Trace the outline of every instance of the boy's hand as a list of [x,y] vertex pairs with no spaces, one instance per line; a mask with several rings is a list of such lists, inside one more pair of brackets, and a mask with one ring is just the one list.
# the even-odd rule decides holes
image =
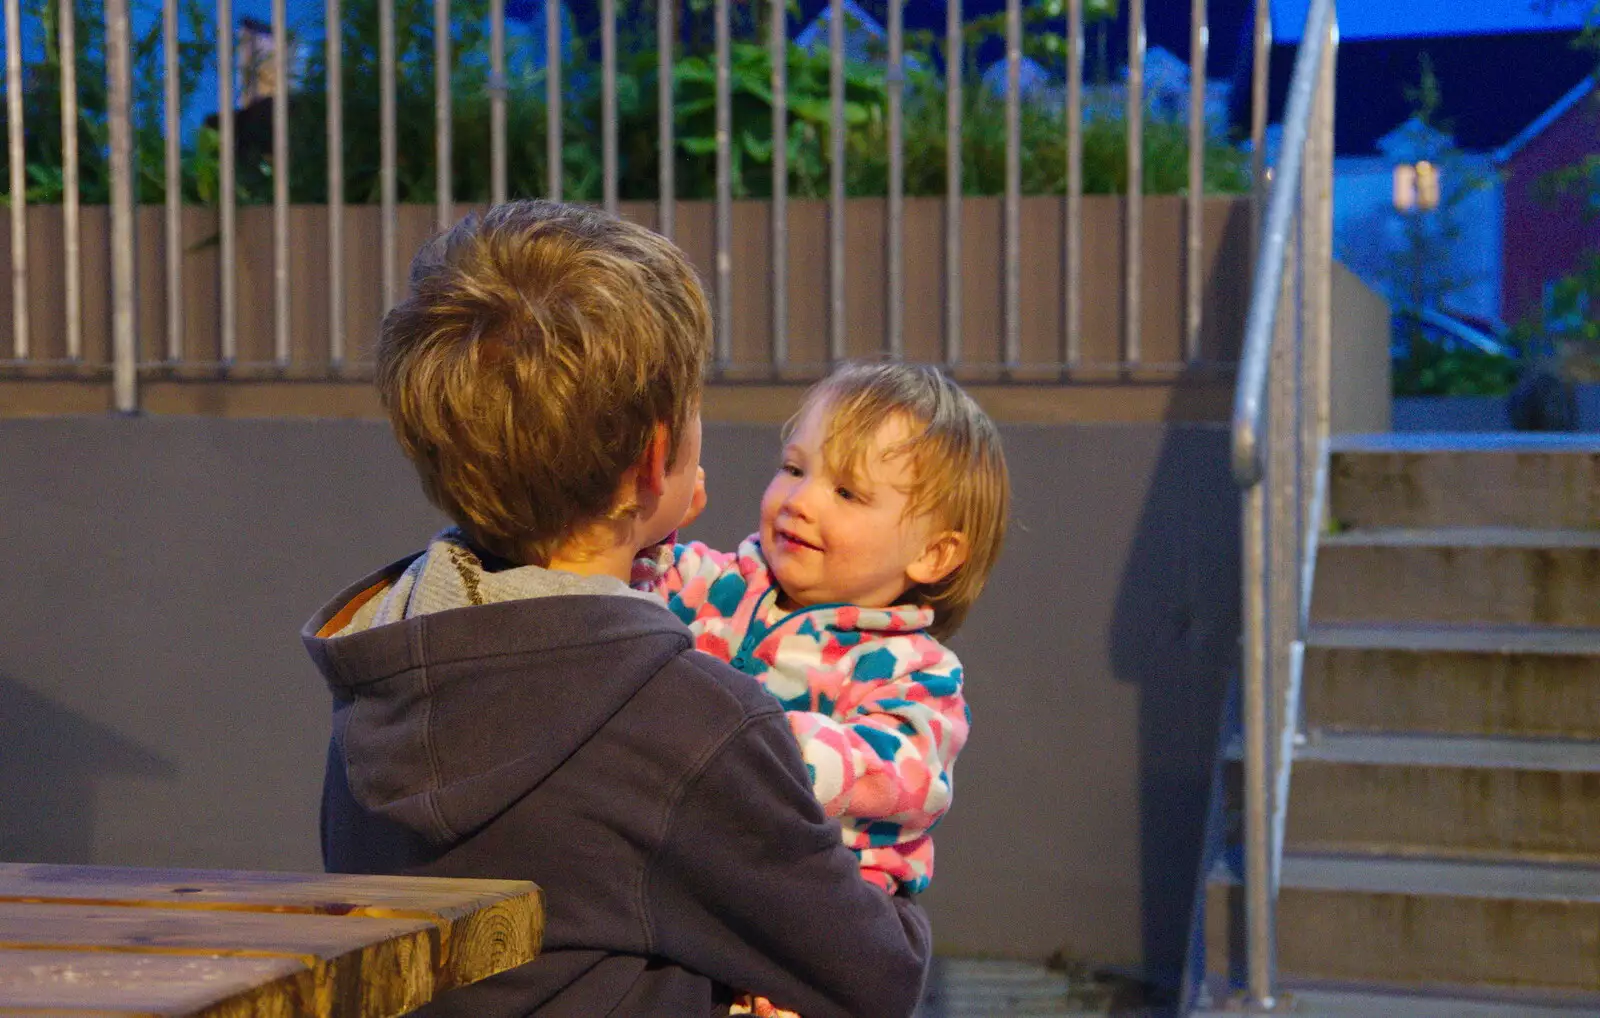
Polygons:
[[708,500],[705,483],[706,477],[704,468],[700,466],[697,470],[696,484],[690,504],[678,528],[680,530],[688,527],[703,512]]

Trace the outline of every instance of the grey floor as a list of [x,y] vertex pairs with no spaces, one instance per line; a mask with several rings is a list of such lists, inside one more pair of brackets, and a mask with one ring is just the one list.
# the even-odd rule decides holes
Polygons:
[[1019,962],[936,959],[930,975],[928,991],[916,1018],[1083,1018],[1112,1014],[1132,1018],[1146,1014],[1142,1009],[1113,1008],[1107,1003],[1090,1003],[1110,996],[1103,987],[1085,985],[1072,976],[1042,965]]

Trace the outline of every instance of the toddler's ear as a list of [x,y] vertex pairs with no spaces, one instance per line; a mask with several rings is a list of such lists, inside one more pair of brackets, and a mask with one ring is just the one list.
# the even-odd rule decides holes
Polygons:
[[959,531],[946,531],[932,537],[923,553],[908,566],[906,572],[907,578],[917,585],[928,585],[942,581],[967,561],[969,553],[969,543],[965,534]]

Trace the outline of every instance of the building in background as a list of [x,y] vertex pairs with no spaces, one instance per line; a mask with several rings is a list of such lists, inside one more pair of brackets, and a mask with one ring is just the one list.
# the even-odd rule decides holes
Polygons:
[[[1507,217],[1526,215],[1526,189],[1514,199],[1499,177],[1504,151],[1594,70],[1595,55],[1573,47],[1588,5],[1580,2],[1560,3],[1544,12],[1528,0],[1414,0],[1404,3],[1341,3],[1336,124],[1335,244],[1340,256],[1367,281],[1387,290],[1404,215],[1431,215],[1419,187],[1425,183],[1441,195],[1462,183],[1451,174],[1467,173],[1484,181],[1455,210],[1461,228],[1439,276],[1468,281],[1448,296],[1446,307],[1464,317],[1497,322],[1519,313],[1507,299],[1503,247],[1518,235]],[[1308,0],[1280,0],[1271,5],[1275,43],[1271,55],[1271,110],[1282,110]],[[1417,130],[1406,88],[1417,84],[1425,55],[1440,85],[1440,105],[1431,127],[1444,139]],[[1454,151],[1453,166],[1416,168],[1423,151]],[[1236,86],[1233,106],[1235,127],[1243,126],[1244,99]]]

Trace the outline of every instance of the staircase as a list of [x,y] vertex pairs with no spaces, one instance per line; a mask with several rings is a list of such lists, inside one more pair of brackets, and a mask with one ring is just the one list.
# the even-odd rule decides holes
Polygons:
[[[1562,436],[1376,436],[1334,444],[1329,469],[1328,531],[1319,540],[1303,675],[1303,732],[1294,753],[1278,911],[1278,979],[1304,1014],[1394,1016],[1600,1015],[1600,441]],[[1236,858],[1224,852],[1209,875],[1205,897],[1206,967],[1215,988],[1240,972],[1242,910]]]

